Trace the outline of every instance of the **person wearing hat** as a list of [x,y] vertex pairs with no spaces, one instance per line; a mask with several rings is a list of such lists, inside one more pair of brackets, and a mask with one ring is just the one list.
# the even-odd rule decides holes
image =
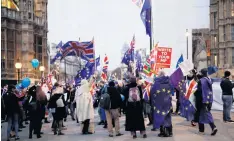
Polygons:
[[198,123],[199,127],[199,132],[200,134],[204,134],[205,129],[204,124],[209,124],[212,130],[211,134],[212,136],[216,135],[217,131],[218,131],[214,123],[213,117],[210,111],[211,111],[211,109],[213,101],[213,97],[212,82],[210,78],[208,76],[208,70],[205,68],[200,71],[201,73],[201,78],[199,82],[198,83],[196,96],[196,100],[197,104],[195,105],[201,105],[196,107],[197,108],[197,112],[199,115]]

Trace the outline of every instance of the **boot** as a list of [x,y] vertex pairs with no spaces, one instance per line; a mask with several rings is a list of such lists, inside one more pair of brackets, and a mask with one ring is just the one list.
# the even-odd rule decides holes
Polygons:
[[159,137],[163,137],[164,135],[164,130],[163,126],[160,126],[160,133],[158,135]]
[[169,127],[164,127],[164,137],[170,137],[169,131]]
[[172,125],[168,128],[169,130],[169,137],[172,137],[173,135],[173,129]]
[[104,121],[104,127],[102,127],[106,129],[107,127],[107,121]]

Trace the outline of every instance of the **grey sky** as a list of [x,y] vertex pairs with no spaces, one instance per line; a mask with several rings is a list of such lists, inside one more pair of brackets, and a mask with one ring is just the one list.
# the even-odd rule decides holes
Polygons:
[[[105,53],[109,56],[110,64],[109,66],[111,70],[120,64],[120,53],[124,42],[130,42],[134,33],[136,37],[136,48],[149,48],[149,38],[145,33],[145,29],[140,17],[140,9],[130,0],[49,0],[48,5],[48,16],[49,32],[48,34],[49,42],[57,43],[62,40],[64,42],[72,40],[76,40],[80,37],[82,41],[86,41],[91,40],[93,36],[95,40],[96,54],[101,56],[103,58]],[[171,68],[175,68],[176,62],[182,52],[186,57],[186,44],[185,31],[187,27],[191,31],[192,28],[202,28],[209,27],[209,1],[205,0],[153,0],[154,28],[154,38],[155,42],[159,42],[159,46],[168,46],[173,48],[172,64]],[[191,55],[191,36],[189,44]]]

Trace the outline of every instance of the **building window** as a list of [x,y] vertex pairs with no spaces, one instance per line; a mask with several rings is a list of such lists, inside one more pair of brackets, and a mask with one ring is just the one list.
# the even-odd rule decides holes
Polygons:
[[14,60],[14,51],[8,51],[7,54],[7,58],[12,60],[13,58]]
[[5,41],[3,40],[1,40],[1,50],[4,50],[5,48]]
[[226,28],[224,24],[223,29],[223,41],[226,41]]
[[214,59],[215,66],[218,66],[217,63],[218,65],[217,60],[217,54],[216,56],[215,54]]
[[4,40],[5,38],[5,34],[4,29],[1,29],[1,39]]
[[234,24],[232,24],[231,27],[231,40],[234,40]]
[[28,19],[31,19],[32,18],[32,14],[30,13],[28,13]]
[[234,16],[234,1],[231,1],[231,15]]
[[234,48],[232,48],[232,63],[234,66]]
[[1,69],[5,69],[5,59],[1,59]]
[[14,45],[13,41],[8,41],[7,44],[7,49],[10,50],[14,50]]
[[214,22],[213,20],[214,24],[214,29],[216,29],[216,24],[217,12],[214,12]]
[[12,30],[8,30],[7,33],[7,40],[14,41],[14,31]]
[[31,10],[31,6],[32,8],[31,3],[31,1],[30,0],[28,6],[28,10],[32,11]]
[[214,48],[216,48],[217,38],[215,34],[214,39]]
[[8,67],[9,69],[13,69],[14,67],[14,60],[8,60]]

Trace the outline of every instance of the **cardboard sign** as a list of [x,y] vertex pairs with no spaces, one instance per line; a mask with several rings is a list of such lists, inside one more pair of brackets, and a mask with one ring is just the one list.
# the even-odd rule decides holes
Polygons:
[[172,48],[164,47],[158,47],[157,54],[157,59],[156,63],[158,68],[170,68],[171,62],[171,60]]

